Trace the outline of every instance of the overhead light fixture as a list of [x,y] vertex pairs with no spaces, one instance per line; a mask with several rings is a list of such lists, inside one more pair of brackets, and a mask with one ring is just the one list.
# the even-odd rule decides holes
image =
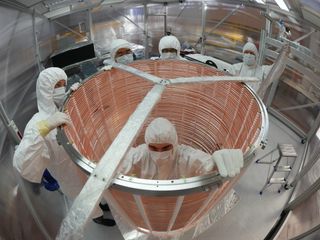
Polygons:
[[275,1],[277,4],[282,10],[289,11],[289,10],[285,2],[283,1],[285,0],[275,0]]
[[265,1],[263,0],[255,0],[256,2],[261,4],[265,4]]

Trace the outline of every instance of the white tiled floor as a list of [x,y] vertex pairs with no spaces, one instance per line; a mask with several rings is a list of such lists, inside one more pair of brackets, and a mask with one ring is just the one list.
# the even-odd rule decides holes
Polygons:
[[[225,216],[208,230],[196,238],[202,240],[222,239],[231,240],[235,239],[240,240],[262,240],[276,221],[281,211],[289,196],[290,191],[277,192],[278,186],[274,185],[266,189],[262,196],[259,192],[266,181],[269,165],[257,164],[253,161],[236,186],[235,189],[240,198],[239,203]],[[257,158],[263,155],[273,148],[279,143],[290,143],[294,145],[298,154],[298,158],[295,164],[293,175],[296,170],[300,162],[304,146],[300,143],[300,139],[291,131],[281,123],[272,117],[270,117],[270,124],[268,144],[266,150],[259,150],[257,154]],[[87,226],[85,235],[87,240],[94,240],[107,239],[118,240],[123,239],[117,227],[104,227],[91,223]],[[187,234],[181,239],[186,240],[191,238]]]

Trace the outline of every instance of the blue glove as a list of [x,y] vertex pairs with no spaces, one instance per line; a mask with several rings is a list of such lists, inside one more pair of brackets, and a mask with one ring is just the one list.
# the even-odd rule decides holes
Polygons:
[[57,181],[52,176],[48,170],[46,169],[43,174],[42,183],[47,190],[51,191],[55,191],[59,189],[60,187]]

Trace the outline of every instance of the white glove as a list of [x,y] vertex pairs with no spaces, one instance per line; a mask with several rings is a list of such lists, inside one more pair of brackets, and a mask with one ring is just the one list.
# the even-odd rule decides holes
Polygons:
[[233,177],[240,173],[240,170],[243,166],[244,161],[243,160],[243,154],[241,149],[223,149],[221,150],[215,151],[212,156],[214,161],[217,165],[219,172],[222,177]]
[[48,119],[40,121],[37,124],[38,129],[41,136],[45,137],[49,132],[57,127],[62,125],[65,124],[71,124],[71,122],[69,116],[66,114],[61,112],[57,112],[48,118]]
[[108,71],[112,69],[112,66],[111,65],[107,65],[103,67],[102,66],[101,70],[106,71]]
[[68,115],[62,112],[56,112],[46,120],[47,122],[47,126],[50,130],[50,131],[55,128],[64,124],[71,124],[71,121]]
[[79,88],[81,84],[78,82],[77,82],[73,84],[70,88],[71,91],[75,91]]

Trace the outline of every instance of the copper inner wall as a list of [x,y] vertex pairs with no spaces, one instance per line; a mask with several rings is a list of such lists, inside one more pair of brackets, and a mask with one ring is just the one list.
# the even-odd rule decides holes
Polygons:
[[[144,144],[144,131],[149,122],[156,117],[166,117],[176,126],[180,144],[185,144],[209,153],[221,148],[240,148],[245,152],[256,140],[260,133],[262,119],[259,104],[249,90],[242,83],[220,82],[221,83],[169,85],[164,92],[160,101],[156,106],[137,139],[135,145]],[[69,98],[65,106],[74,125],[65,127],[67,136],[81,154],[91,161],[96,162],[101,158],[137,106],[152,87],[153,83],[126,72],[114,68],[110,71],[102,72],[86,82],[74,93]],[[149,225],[144,219],[135,199],[131,193],[122,192],[117,189],[111,189],[113,196],[124,211],[138,227],[155,231],[167,231],[178,197],[160,197],[140,196]],[[180,211],[170,230],[180,229],[188,224],[193,224],[212,208],[236,182],[238,178],[234,178],[215,191],[193,193],[185,196]],[[133,62],[131,66],[160,77],[171,79],[181,77],[225,75],[223,73],[207,66],[185,61],[160,61],[145,60]]]
[[[161,116],[167,118],[175,124],[179,138],[179,143],[189,145],[209,153],[221,148],[240,148],[244,151],[255,141],[260,132],[261,122],[261,115],[258,103],[249,91],[240,83],[222,82],[224,83],[169,85],[163,94],[161,100],[155,108],[136,141],[135,146],[144,142],[144,132],[145,128],[153,118]],[[75,145],[79,152],[91,161],[96,162],[100,159],[133,112],[153,85],[151,82],[141,79],[136,76],[117,69],[101,73],[83,84],[76,92],[71,95],[65,107],[71,118],[73,125],[65,128],[68,138]],[[212,68],[186,61],[157,61],[146,60],[134,62],[131,66],[163,78],[222,75],[224,74]]]

